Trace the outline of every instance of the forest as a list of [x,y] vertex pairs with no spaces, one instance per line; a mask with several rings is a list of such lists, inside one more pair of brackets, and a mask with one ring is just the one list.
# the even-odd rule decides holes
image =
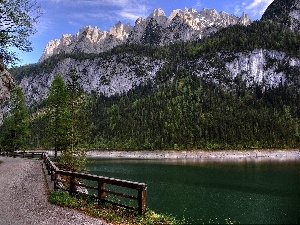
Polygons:
[[[226,76],[226,71],[218,76],[221,82],[213,82],[213,80],[198,76],[193,73],[195,69],[190,62],[202,58],[208,59],[214,67],[225,62],[220,60],[217,53],[222,53],[228,58],[234,57],[234,53],[251,51],[255,49],[264,49],[284,52],[287,56],[300,58],[300,37],[282,26],[268,21],[255,21],[248,26],[235,25],[221,30],[210,36],[196,42],[180,42],[161,47],[145,43],[141,45],[127,44],[117,47],[107,52],[95,55],[91,54],[76,53],[68,55],[58,55],[48,59],[42,63],[13,69],[12,72],[17,80],[41,70],[46,71],[51,71],[59,60],[68,57],[76,58],[77,60],[92,59],[96,57],[104,58],[113,55],[131,54],[136,56],[145,55],[153,58],[164,59],[168,62],[158,73],[154,82],[150,81],[146,84],[138,86],[128,92],[110,97],[94,92],[85,94],[80,99],[84,100],[81,114],[82,127],[77,129],[83,131],[76,144],[82,148],[91,149],[167,150],[172,149],[178,150],[207,149],[214,150],[223,149],[292,148],[299,148],[300,144],[299,120],[300,116],[299,90],[300,86],[299,80],[300,68],[292,69],[286,65],[279,65],[277,70],[284,71],[287,76],[288,80],[278,86],[265,88],[262,84],[248,86],[245,81],[238,77],[229,81]],[[49,132],[49,120],[45,112],[49,111],[49,98],[37,105],[29,109],[28,135],[26,141],[27,148],[54,148],[52,139],[53,131]],[[4,125],[1,129],[1,147],[5,144],[3,134]],[[270,59],[267,64],[277,63]]]

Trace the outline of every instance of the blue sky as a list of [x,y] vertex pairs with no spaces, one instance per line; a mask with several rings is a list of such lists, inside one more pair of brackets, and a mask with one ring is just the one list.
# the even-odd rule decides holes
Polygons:
[[19,58],[23,61],[19,64],[27,64],[36,63],[40,57],[47,43],[51,40],[61,38],[62,34],[76,34],[82,27],[87,25],[96,26],[103,31],[108,30],[119,21],[133,25],[139,17],[146,18],[155,9],[162,8],[168,17],[173,9],[195,8],[198,12],[204,8],[216,9],[218,12],[222,11],[239,16],[244,12],[253,20],[259,19],[267,7],[274,0],[36,0],[41,6],[43,13],[36,28],[39,31],[33,36],[29,38],[32,42],[33,51],[29,53],[19,53]]

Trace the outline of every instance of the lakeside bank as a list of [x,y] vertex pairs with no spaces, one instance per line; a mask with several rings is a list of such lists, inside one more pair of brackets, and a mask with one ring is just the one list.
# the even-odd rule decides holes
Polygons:
[[[129,151],[125,150],[121,151],[111,150],[93,150],[91,151],[87,151],[87,157],[92,158],[120,158],[143,159],[181,159],[185,159],[202,161],[220,161],[253,160],[257,160],[261,161],[266,160],[300,160],[300,150],[221,150],[215,151],[204,150],[182,151],[147,151],[149,150],[141,151]],[[54,155],[54,151],[45,151],[50,155]]]

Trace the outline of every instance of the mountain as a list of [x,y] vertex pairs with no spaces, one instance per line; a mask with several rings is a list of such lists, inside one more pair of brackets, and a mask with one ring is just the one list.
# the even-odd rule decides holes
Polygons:
[[48,93],[48,88],[56,74],[66,75],[70,69],[75,68],[80,76],[82,87],[89,93],[94,92],[108,96],[125,93],[136,87],[150,82],[155,83],[159,72],[165,67],[176,64],[176,68],[189,68],[193,74],[208,80],[212,80],[217,83],[223,83],[224,79],[232,83],[236,78],[241,76],[242,80],[246,82],[249,87],[258,84],[270,88],[286,83],[292,84],[292,79],[288,79],[287,71],[299,71],[299,58],[297,49],[299,37],[295,34],[287,31],[278,25],[262,21],[252,23],[248,26],[236,25],[218,31],[209,37],[193,42],[179,42],[163,46],[139,44],[128,44],[120,45],[109,51],[96,54],[90,54],[79,52],[67,54],[57,54],[35,65],[27,66],[12,71],[15,75],[16,80],[22,88],[29,106],[35,105],[45,99]]
[[280,23],[284,25],[290,29],[295,32],[300,33],[300,16],[299,18],[300,12],[300,0],[274,0],[269,6],[266,10],[262,17],[262,20],[270,20],[274,22]]
[[[204,9],[198,13],[195,9],[174,10],[168,18],[162,9],[157,9],[145,19],[141,18],[137,19],[134,28],[128,24],[118,23],[108,31],[101,32],[99,28],[88,26],[84,27],[75,35],[70,35],[64,34],[61,39],[50,41],[47,45],[37,65],[27,66],[23,67],[22,72],[15,73],[17,80],[24,91],[27,103],[31,106],[38,103],[46,97],[48,93],[48,89],[55,74],[66,74],[70,68],[77,68],[77,70],[82,76],[82,85],[87,92],[95,91],[109,96],[126,92],[134,87],[144,83],[154,78],[156,74],[168,60],[161,58],[155,59],[151,56],[145,56],[141,55],[135,56],[130,52],[119,55],[111,55],[109,58],[96,55],[107,52],[112,49],[122,45],[145,45],[150,44],[156,46],[164,46],[178,42],[198,41],[214,33],[223,28],[234,25],[248,26],[252,22],[245,13],[240,17],[222,12],[218,13],[215,9]],[[84,59],[86,54],[90,54],[95,56]],[[49,64],[56,64],[50,67]],[[27,71],[30,73],[23,73]]]
[[90,53],[100,53],[122,44],[128,43],[132,43],[164,45],[179,41],[188,41],[197,40],[210,34],[221,28],[236,24],[248,25],[252,22],[245,13],[240,18],[234,15],[230,15],[225,12],[218,13],[216,10],[210,9],[204,9],[198,13],[195,9],[175,10],[167,17],[162,9],[157,9],[145,19],[141,18],[138,19],[133,27],[129,24],[123,25],[120,21],[108,31],[102,31],[97,27],[85,26],[76,35],[64,34],[61,39],[57,39],[49,42],[46,46],[44,51],[39,61],[39,63],[55,54],[66,53],[66,54],[79,52]]
[[31,125],[32,133],[36,135],[34,140],[43,145],[47,145],[47,134],[43,131],[47,125],[40,112],[44,106],[43,100],[47,97],[49,88],[56,74],[61,74],[66,82],[68,72],[72,69],[76,70],[82,87],[89,95],[89,114],[92,126],[87,144],[92,144],[96,148],[156,149],[217,148],[283,148],[300,146],[300,109],[299,105],[300,91],[300,37],[293,23],[282,22],[283,10],[298,19],[300,14],[295,8],[297,1],[285,1],[275,0],[266,11],[261,20],[251,22],[245,14],[241,18],[221,12],[206,9],[199,12],[189,9],[175,11],[167,18],[161,9],[156,10],[146,19],[139,18],[133,27],[119,23],[109,31],[103,33],[97,28],[85,27],[75,35],[65,35],[60,39],[48,44],[39,63],[12,69],[15,80],[24,92],[27,104],[35,114]]

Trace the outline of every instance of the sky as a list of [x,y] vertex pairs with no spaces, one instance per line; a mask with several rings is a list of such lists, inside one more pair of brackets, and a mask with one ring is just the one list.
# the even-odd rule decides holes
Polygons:
[[215,9],[219,12],[222,11],[239,16],[244,12],[253,20],[259,20],[263,13],[273,0],[36,0],[41,6],[42,14],[36,26],[37,33],[29,38],[32,43],[33,51],[28,53],[17,52],[21,61],[18,65],[37,63],[47,43],[52,40],[61,38],[63,34],[76,34],[82,27],[90,25],[94,27],[97,26],[102,31],[110,30],[110,28],[120,21],[124,24],[129,23],[133,26],[139,17],[147,18],[155,9],[162,8],[168,17],[173,10],[178,9],[193,8],[200,12],[204,8]]

